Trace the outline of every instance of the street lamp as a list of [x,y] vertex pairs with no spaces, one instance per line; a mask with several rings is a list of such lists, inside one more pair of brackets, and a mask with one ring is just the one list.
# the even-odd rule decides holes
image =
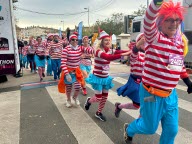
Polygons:
[[64,31],[64,21],[60,21],[63,23],[63,33]]
[[89,31],[90,31],[89,18],[89,6],[88,8],[84,8],[86,11],[87,9],[88,15],[88,21]]

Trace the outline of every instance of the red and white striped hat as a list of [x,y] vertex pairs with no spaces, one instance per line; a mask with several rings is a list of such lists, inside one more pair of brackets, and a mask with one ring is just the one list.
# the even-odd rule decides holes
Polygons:
[[78,32],[77,33],[76,31],[72,33],[77,36],[79,35]]
[[100,30],[100,34],[99,38],[100,40],[106,38],[106,37],[110,37],[109,34],[107,34],[104,30]]
[[54,33],[53,36],[58,36],[59,38],[59,34],[58,33]]
[[75,38],[76,39],[77,39],[77,35],[73,34],[69,37],[69,41],[70,41]]
[[137,35],[136,40],[136,44],[144,35],[144,33],[141,33]]
[[47,38],[51,37],[49,36],[54,36],[52,35],[54,34],[51,33],[47,34]]
[[84,36],[82,39],[82,41],[86,38],[90,39],[87,37],[89,36]]

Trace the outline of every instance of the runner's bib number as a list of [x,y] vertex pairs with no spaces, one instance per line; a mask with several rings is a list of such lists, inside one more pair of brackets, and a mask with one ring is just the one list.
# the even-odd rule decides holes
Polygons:
[[177,71],[181,71],[183,67],[184,59],[185,58],[181,55],[171,54],[169,56],[169,60],[168,67],[169,69]]

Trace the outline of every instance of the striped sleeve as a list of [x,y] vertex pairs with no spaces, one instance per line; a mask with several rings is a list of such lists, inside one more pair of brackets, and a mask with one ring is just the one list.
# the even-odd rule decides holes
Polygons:
[[146,11],[146,13],[144,19],[144,23],[143,28],[144,26],[144,32],[146,40],[148,43],[152,43],[156,38],[157,40],[158,34],[158,29],[156,25],[156,20],[158,13],[158,12],[160,9],[160,7],[158,7],[154,4],[153,0]]
[[67,47],[63,49],[61,59],[61,68],[64,72],[65,75],[69,73],[67,67],[67,63],[68,51]]
[[94,49],[91,47],[90,46],[88,47],[81,46],[81,49],[83,53],[90,54],[94,54]]
[[117,50],[113,53],[115,54],[119,54],[128,52],[130,50]]
[[136,62],[138,58],[138,53],[136,53],[132,52],[130,56],[130,63],[132,64]]
[[122,58],[121,57],[121,55],[119,54],[108,54],[100,50],[97,50],[96,53],[96,57],[97,57],[110,61],[118,59]]

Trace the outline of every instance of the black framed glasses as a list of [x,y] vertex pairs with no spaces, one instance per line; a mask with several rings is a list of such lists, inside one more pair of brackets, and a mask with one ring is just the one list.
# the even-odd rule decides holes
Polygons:
[[78,39],[71,39],[71,41],[78,41]]
[[183,21],[181,19],[177,18],[178,19],[168,18],[170,19],[166,19],[165,21],[172,24],[172,23],[176,22],[176,24],[179,24]]

